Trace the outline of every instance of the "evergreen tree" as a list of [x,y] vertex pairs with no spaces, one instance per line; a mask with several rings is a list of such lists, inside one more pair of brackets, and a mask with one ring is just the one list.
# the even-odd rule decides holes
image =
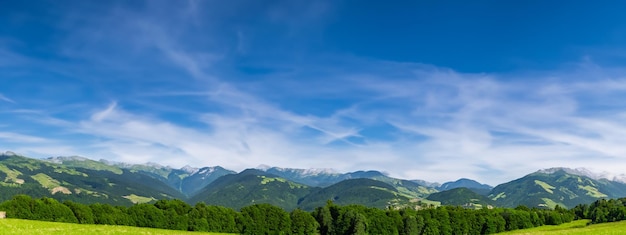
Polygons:
[[201,231],[208,232],[209,230],[209,225],[207,220],[208,216],[208,211],[206,205],[203,203],[198,203],[189,213],[190,220],[189,221],[189,230],[192,231]]
[[468,211],[465,209],[463,209],[459,207],[451,207],[447,209],[449,216],[449,221],[451,229],[451,234],[468,234],[470,230],[470,222],[468,221],[469,217],[467,214],[474,214],[472,213],[465,213]]
[[[335,234],[342,235],[362,235],[367,233],[367,218],[362,214],[356,211],[356,210],[344,208],[341,213],[337,223],[335,225]],[[378,234],[384,234],[383,232]]]
[[70,208],[52,198],[44,197],[35,201],[32,210],[34,219],[38,220],[59,222],[78,223],[78,221]]
[[452,229],[450,221],[450,218],[447,210],[446,207],[438,207],[438,208],[434,210],[433,218],[439,222],[439,234],[446,235],[452,235]]
[[26,195],[21,194],[13,197],[13,199],[5,202],[0,205],[1,209],[6,211],[6,215],[8,218],[29,219],[35,219],[32,211],[34,205],[34,201],[31,197]]
[[291,231],[291,223],[289,214],[280,208],[269,204],[256,204],[258,205],[253,205],[242,208],[240,214],[239,221],[241,228],[240,234],[262,234],[275,235],[289,234]]
[[119,207],[110,206],[112,205],[96,203],[89,206],[93,212],[95,224],[121,225],[135,225],[130,221],[133,221],[129,218],[128,214]]
[[181,200],[177,199],[167,200],[168,199],[163,199],[156,202],[154,206],[162,211],[163,215],[168,219],[166,223],[165,228],[175,230],[188,230],[189,226],[189,220],[188,213],[192,210],[191,206]]
[[313,234],[317,233],[319,227],[319,223],[315,219],[310,213],[297,209],[290,213],[291,222],[292,234],[297,234],[302,235]]
[[135,226],[143,227],[162,228],[167,228],[167,219],[163,213],[164,212],[151,204],[136,204],[128,209],[128,214],[134,222]]
[[64,205],[71,209],[78,221],[78,223],[83,224],[94,224],[95,222],[94,216],[92,211],[90,207],[86,205],[69,201],[64,201]]
[[207,206],[207,211],[209,212],[207,220],[209,225],[209,231],[214,232],[235,233],[239,231],[237,227],[236,219],[238,215],[238,213],[232,209],[220,206]]
[[323,207],[320,207],[316,208],[313,214],[320,227],[319,226],[320,234],[323,235],[329,235],[334,234],[334,222],[333,224],[334,219],[332,216],[330,209],[331,203],[327,203],[327,205]]
[[404,216],[403,217],[403,227],[399,232],[400,235],[419,235],[420,233],[420,229],[419,229],[416,217],[411,215],[406,215]]

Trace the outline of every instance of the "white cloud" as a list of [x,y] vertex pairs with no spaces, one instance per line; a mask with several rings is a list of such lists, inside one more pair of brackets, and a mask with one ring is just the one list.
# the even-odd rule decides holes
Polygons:
[[[198,164],[219,164],[236,169],[255,166],[262,163],[296,167],[335,167],[342,170],[373,169],[389,171],[392,175],[442,181],[471,176],[492,184],[503,182],[541,168],[560,166],[580,167],[589,166],[605,169],[623,157],[625,140],[620,137],[626,127],[618,121],[620,116],[588,116],[579,113],[587,107],[577,99],[579,93],[589,93],[578,83],[556,85],[552,82],[544,83],[540,81],[523,85],[498,81],[498,76],[477,78],[473,75],[452,74],[450,82],[440,75],[436,82],[414,78],[407,85],[400,82],[382,91],[379,86],[376,92],[383,97],[396,94],[390,102],[403,102],[407,104],[390,108],[385,98],[372,106],[356,104],[348,110],[339,110],[331,116],[300,116],[274,106],[230,86],[222,87],[218,93],[207,93],[207,102],[216,102],[232,110],[220,113],[208,113],[202,116],[207,128],[192,129],[178,124],[134,114],[113,105],[93,116],[105,116],[109,118],[93,118],[82,123],[82,132],[113,140],[99,148],[108,149],[125,160],[137,159],[141,161],[164,161],[182,165],[192,162]],[[382,140],[360,134],[360,129],[385,121],[396,127],[397,136]],[[365,144],[340,146],[328,145],[333,141],[346,139],[352,137],[366,138]],[[317,139],[300,131],[306,127],[319,131]],[[416,133],[426,139],[402,137]],[[397,98],[397,89],[406,90],[401,97]],[[176,154],[176,161],[165,157]],[[345,119],[364,121],[346,123]],[[414,94],[407,91],[416,88]]]
[[[100,9],[104,14],[96,19],[80,14],[65,21],[71,33],[59,43],[57,53],[68,61],[85,61],[84,65],[34,60],[38,69],[74,77],[99,98],[83,102],[84,106],[57,113],[28,111],[50,108],[23,107],[11,113],[20,116],[19,124],[34,124],[46,126],[37,136],[19,130],[13,125],[2,126],[0,137],[3,145],[15,147],[18,151],[52,155],[67,154],[138,163],[151,161],[175,166],[192,165],[219,165],[237,170],[262,164],[290,167],[332,167],[343,171],[370,169],[386,171],[395,176],[441,182],[468,176],[494,185],[542,168],[557,166],[586,167],[619,171],[626,157],[625,118],[626,79],[622,68],[605,68],[590,61],[555,70],[505,74],[465,73],[426,64],[402,63],[333,55],[308,55],[301,58],[264,59],[259,64],[288,71],[275,74],[241,77],[230,70],[240,65],[233,54],[244,54],[253,58],[256,34],[245,27],[233,27],[232,32],[215,29],[221,27],[210,20],[234,13],[227,7],[204,8],[205,2],[190,1],[182,10],[153,5],[135,13],[120,9]],[[316,2],[265,8],[266,12],[256,13],[278,22],[301,14],[300,18],[287,23],[283,38],[298,38],[293,35],[311,28],[324,18],[333,7]],[[302,107],[318,104],[310,100],[325,104],[325,112],[303,111]],[[75,139],[63,139],[58,133],[77,133],[85,138],[78,144]],[[0,54],[22,59],[29,58],[0,48]],[[1,94],[0,101],[17,103]],[[0,58],[0,66],[14,65]],[[113,83],[118,89],[106,90]],[[106,100],[117,100],[106,107]],[[307,12],[294,11],[305,7]],[[163,17],[163,8],[170,15]]]
[[21,133],[4,132],[0,132],[0,139],[6,142],[19,143],[31,143],[38,144],[50,142],[47,139],[35,136],[20,134]]

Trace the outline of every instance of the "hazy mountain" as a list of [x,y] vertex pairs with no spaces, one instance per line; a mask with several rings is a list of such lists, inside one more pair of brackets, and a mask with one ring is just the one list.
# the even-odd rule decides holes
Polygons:
[[[79,202],[88,203],[98,202],[119,205],[128,205],[134,202],[146,202],[164,198],[180,198],[184,196],[162,182],[148,176],[132,172],[128,170],[100,165],[95,161],[77,157],[71,157],[74,164],[63,165],[47,161],[29,158],[10,153],[0,154],[0,179],[4,179],[0,183],[0,200],[7,200],[17,194],[27,194],[34,197],[50,197],[60,200],[68,199]],[[89,169],[75,166],[80,164],[86,165],[91,164],[97,165],[96,169]]]
[[330,185],[345,179],[344,174],[341,174],[332,169],[317,169],[319,168],[304,169],[288,168],[272,167],[261,165],[256,169],[288,179],[292,181],[314,187],[322,187]]
[[189,200],[192,203],[203,202],[209,204],[220,205],[237,209],[245,206],[254,204],[267,203],[278,206],[286,210],[292,210],[296,208],[300,199],[314,191],[319,189],[290,181],[286,179],[259,170],[251,169],[247,169],[238,174],[226,175],[219,178],[210,184],[203,190]]
[[82,168],[101,171],[108,171],[119,174],[123,171],[122,168],[100,161],[96,161],[86,158],[77,156],[73,156],[67,157],[60,156],[58,157],[52,157],[45,159],[46,161],[57,164],[61,164],[68,167],[73,167]]
[[[181,185],[180,189],[182,193],[191,197],[198,193],[211,183],[223,176],[237,173],[234,171],[228,170],[218,166],[213,167],[206,167],[200,168],[188,175],[181,174],[176,177],[182,177]],[[172,175],[169,176],[172,178]]]
[[474,180],[469,179],[465,178],[462,178],[458,180],[453,182],[447,182],[436,188],[440,191],[452,190],[450,189],[461,188],[466,188],[471,190],[475,192],[476,193],[483,195],[488,195],[493,188],[492,186],[486,184],[482,184]]
[[[265,167],[261,170],[249,169],[238,174],[218,166],[197,168],[187,166],[177,169],[152,163],[144,164],[132,164],[109,162],[104,160],[96,161],[81,157],[57,157],[45,159],[33,159],[8,152],[0,155],[0,200],[6,200],[17,194],[27,194],[37,198],[43,196],[86,203],[100,202],[118,205],[126,205],[136,202],[147,202],[165,198],[178,198],[191,203],[203,202],[237,208],[255,203],[270,203],[288,210],[299,207],[308,209],[325,204],[328,199],[340,204],[359,204],[378,207],[411,205],[415,202],[439,201],[444,204],[461,205],[486,205],[484,198],[479,196],[491,187],[468,179],[445,183],[437,189],[424,186],[425,182],[397,179],[377,171],[362,171],[339,173],[331,169],[300,169]],[[553,207],[557,205],[572,207],[579,204],[590,203],[600,198],[611,198],[626,197],[626,184],[619,181],[619,176],[602,173],[597,174],[585,169],[549,168],[497,186],[488,193],[491,204],[508,207],[523,205],[531,207]]]
[[409,180],[411,181],[419,184],[426,187],[431,188],[436,188],[441,186],[441,184],[436,182],[431,182],[423,180],[415,179],[413,180]]
[[514,207],[518,205],[525,205],[531,207],[552,207],[558,205],[570,208],[579,204],[585,204],[593,202],[600,198],[614,198],[626,196],[626,185],[620,182],[603,179],[593,179],[579,172],[564,168],[553,168],[546,170],[541,170],[513,181],[496,186],[491,192],[489,197],[500,205],[508,207]]
[[487,206],[491,206],[495,205],[495,201],[490,200],[488,197],[479,194],[467,188],[462,187],[459,187],[448,190],[431,194],[427,198],[428,200],[441,202],[442,205],[449,205],[462,206],[468,208],[474,208],[479,209]]
[[108,161],[104,160],[96,161],[81,157],[54,157],[46,159],[47,161],[68,166],[96,170],[104,170],[117,173],[125,169],[131,172],[143,174],[163,182],[183,194],[190,197],[194,195],[219,177],[229,174],[235,174],[236,172],[217,166],[211,167],[195,168],[188,166],[179,169],[163,166],[155,163],[139,164],[132,164]]
[[543,169],[538,172],[547,173],[552,173],[556,171],[562,170],[570,174],[585,176],[596,180],[605,179],[610,181],[614,181],[622,183],[626,183],[626,174],[616,174],[608,172],[599,172],[601,173],[594,172],[586,168],[577,168],[573,169],[569,168],[551,168],[547,169]]
[[257,169],[279,176],[292,181],[315,187],[323,187],[338,183],[345,180],[352,179],[357,179],[364,178],[377,180],[391,185],[397,189],[401,193],[408,197],[424,197],[433,192],[437,192],[437,190],[431,187],[427,187],[413,181],[394,178],[388,176],[378,171],[360,171],[344,173],[338,173],[332,169],[305,169],[283,168],[276,167],[260,166]]
[[236,172],[225,169],[219,166],[198,168],[194,168],[189,166],[186,166],[180,169],[175,169],[168,167],[161,166],[157,164],[135,164],[120,167],[133,171],[143,173],[151,176],[166,183],[188,197],[192,197],[201,190],[215,180],[222,176],[230,174],[236,174]]

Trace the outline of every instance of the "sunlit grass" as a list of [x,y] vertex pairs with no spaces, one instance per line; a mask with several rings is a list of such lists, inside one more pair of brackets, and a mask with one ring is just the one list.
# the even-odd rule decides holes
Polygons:
[[589,234],[598,235],[611,235],[626,234],[626,221],[608,223],[596,224],[587,226],[588,220],[580,220],[555,226],[542,226],[534,228],[513,231],[509,232],[501,233],[499,234],[514,235],[529,235],[560,234],[585,235]]
[[32,234],[51,235],[80,235],[103,234],[109,234],[113,235],[122,234],[135,235],[133,234],[146,235],[155,235],[159,234],[168,235],[220,235],[225,233],[189,232],[185,231],[165,230],[161,229],[143,228],[124,226],[100,225],[87,225],[67,223],[49,222],[28,220],[12,219],[0,219],[0,234],[23,234],[28,235]]
[[156,201],[156,199],[152,197],[151,198],[140,196],[133,194],[126,196],[122,196],[125,198],[136,204],[137,203],[147,203],[152,201]]

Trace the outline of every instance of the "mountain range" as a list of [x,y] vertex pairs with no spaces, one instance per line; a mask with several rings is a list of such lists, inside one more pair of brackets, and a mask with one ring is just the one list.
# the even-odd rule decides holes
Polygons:
[[331,169],[299,169],[262,166],[237,172],[217,166],[197,168],[188,166],[177,169],[153,163],[143,164],[128,164],[103,160],[97,161],[81,157],[53,157],[45,159],[28,158],[11,152],[0,154],[0,200],[6,200],[18,194],[25,194],[35,197],[50,197],[60,200],[70,200],[83,203],[106,203],[116,205],[127,205],[151,202],[161,199],[180,199],[192,204],[202,202],[208,204],[220,205],[237,209],[251,204],[268,203],[290,210],[297,208],[310,210],[323,205],[330,200],[339,205],[356,204],[379,208],[418,207],[430,204],[456,205],[473,208],[479,208],[496,206],[513,207],[520,205],[531,207],[553,207],[558,206],[570,208],[579,204],[590,203],[598,199],[626,197],[626,185],[620,176],[605,178],[606,174],[596,174],[583,169],[553,168],[540,170],[520,178],[494,187],[469,179],[463,178],[456,181],[440,184],[419,180],[407,180],[394,178],[377,171],[361,171],[341,173]]

